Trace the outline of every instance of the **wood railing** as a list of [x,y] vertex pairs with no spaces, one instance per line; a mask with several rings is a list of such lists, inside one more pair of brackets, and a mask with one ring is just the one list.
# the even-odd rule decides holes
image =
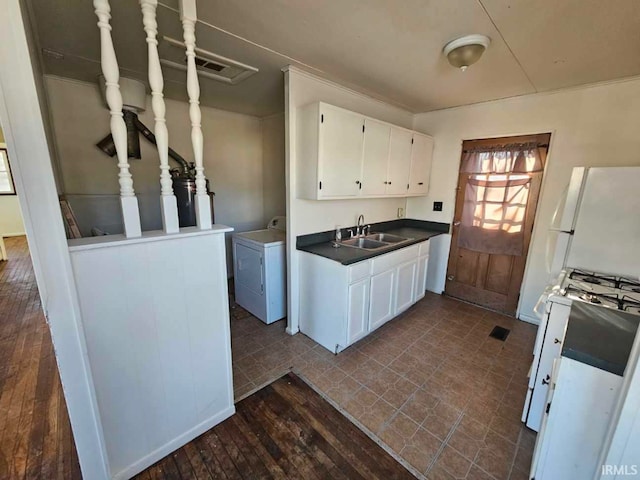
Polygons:
[[[122,112],[123,101],[119,86],[119,69],[112,39],[110,20],[111,18],[109,0],[92,0],[100,32],[102,71],[106,81],[106,98],[111,118],[110,125],[118,159],[120,194],[125,236],[129,238],[141,237],[141,228],[139,208],[133,185],[133,181],[127,156],[127,134]],[[175,233],[179,231],[177,203],[173,190],[168,161],[169,136],[165,118],[166,110],[163,95],[164,84],[158,51],[156,11],[158,0],[140,0],[144,27],[148,49],[148,72],[152,98],[152,106],[155,123],[155,133],[160,163],[161,207],[163,229],[165,233]],[[195,25],[197,20],[196,0],[180,0],[180,15],[183,26],[187,60],[187,91],[190,105],[189,114],[191,125],[191,137],[195,163],[196,183],[195,201],[197,225],[199,229],[212,229],[210,197],[207,192],[203,161],[203,136],[201,126],[201,115],[199,103],[200,91],[195,61]]]

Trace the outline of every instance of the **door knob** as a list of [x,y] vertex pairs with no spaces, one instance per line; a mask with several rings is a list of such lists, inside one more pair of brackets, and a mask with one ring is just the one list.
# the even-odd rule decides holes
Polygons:
[[448,277],[447,275],[447,280],[449,281],[453,281],[455,277],[453,276],[455,275],[449,275]]
[[453,225],[456,226],[458,226],[462,223],[459,221],[455,221]]
[[542,379],[542,384],[544,385],[548,385],[550,380],[550,376],[548,375],[546,375],[546,378]]

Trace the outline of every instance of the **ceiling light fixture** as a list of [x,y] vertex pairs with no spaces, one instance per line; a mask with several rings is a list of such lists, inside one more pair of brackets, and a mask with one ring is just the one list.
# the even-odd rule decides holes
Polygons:
[[446,44],[443,51],[449,62],[453,67],[460,68],[463,72],[471,65],[475,63],[480,59],[484,52],[488,47],[491,41],[489,37],[479,34],[473,34],[456,39]]

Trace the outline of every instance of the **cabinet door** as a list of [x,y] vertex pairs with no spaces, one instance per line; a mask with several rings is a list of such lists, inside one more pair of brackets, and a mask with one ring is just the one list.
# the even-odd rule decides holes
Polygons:
[[349,286],[347,334],[347,345],[351,345],[368,333],[369,294],[369,277]]
[[387,181],[387,171],[389,159],[389,155],[391,128],[390,125],[369,119],[365,119],[364,150],[362,172],[362,195],[383,195],[386,193]]
[[531,374],[536,376],[533,385],[533,392],[526,425],[533,430],[538,432],[541,424],[546,404],[545,399],[546,399],[555,359],[560,357],[566,327],[570,312],[570,307],[559,303],[552,302],[537,369],[537,370]]
[[396,282],[396,302],[395,315],[401,313],[415,303],[416,275],[418,260],[413,260],[398,267]]
[[395,127],[391,127],[390,151],[387,175],[387,186],[386,193],[389,195],[405,195],[407,192],[407,186],[409,183],[409,175],[411,166],[412,140],[412,132],[410,131]]
[[416,284],[415,295],[415,300],[416,302],[421,299],[425,296],[426,284],[426,279],[428,266],[428,262],[429,256],[427,255],[419,258],[418,261]]
[[409,183],[409,194],[416,195],[424,195],[428,194],[433,150],[433,139],[428,136],[413,132],[413,141],[411,153],[411,163]]
[[319,159],[318,172],[320,185],[319,198],[358,196],[360,189],[363,142],[363,132],[364,118],[358,114],[322,105],[320,111]]
[[394,317],[394,289],[395,285],[396,269],[392,269],[371,277],[370,286],[369,330],[372,331],[382,325],[389,320]]

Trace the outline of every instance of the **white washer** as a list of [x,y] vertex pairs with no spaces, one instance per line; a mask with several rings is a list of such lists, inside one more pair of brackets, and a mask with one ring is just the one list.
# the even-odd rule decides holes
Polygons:
[[286,316],[286,217],[279,216],[270,220],[266,229],[233,234],[235,302],[267,324],[280,320]]

